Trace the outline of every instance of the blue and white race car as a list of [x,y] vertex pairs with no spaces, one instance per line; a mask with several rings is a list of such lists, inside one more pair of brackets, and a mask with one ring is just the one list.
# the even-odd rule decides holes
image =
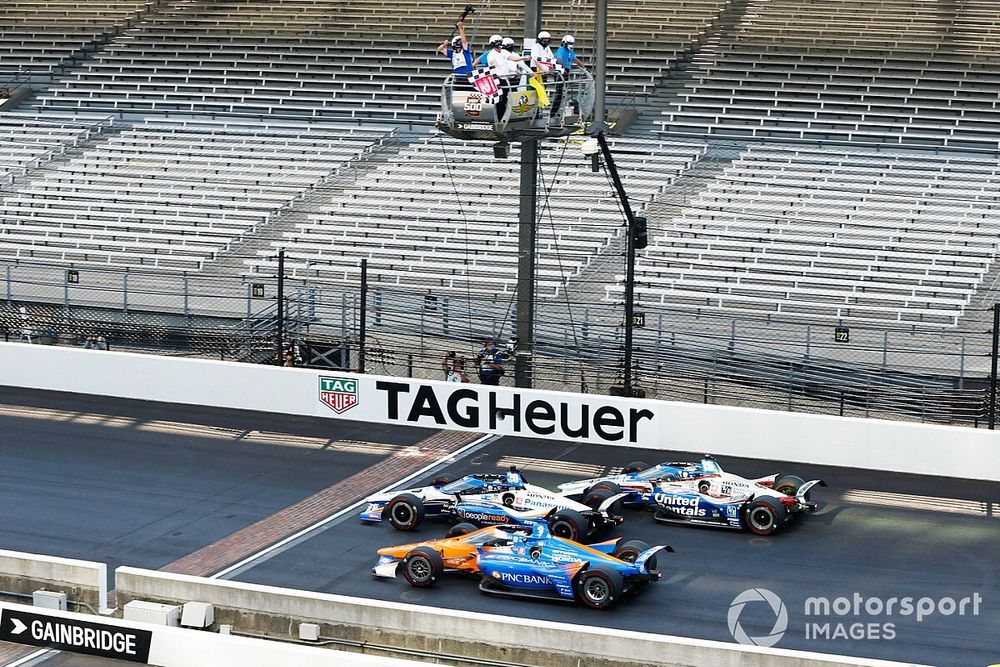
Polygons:
[[601,491],[588,496],[586,504],[526,482],[520,471],[513,469],[505,474],[474,474],[452,481],[438,479],[430,486],[370,496],[360,518],[364,522],[381,522],[384,518],[397,530],[412,531],[428,517],[439,517],[472,524],[478,527],[494,525],[518,525],[544,518],[553,535],[579,541],[606,528],[622,523],[621,504],[626,494]]
[[589,546],[552,535],[545,521],[535,520],[524,526],[483,528],[467,534],[379,550],[380,558],[371,572],[378,577],[394,577],[400,568],[405,579],[415,587],[431,587],[446,571],[464,572],[480,578],[480,591],[497,595],[576,601],[594,609],[608,609],[627,594],[636,592],[649,583],[657,581],[662,577],[657,570],[656,554],[662,550],[674,552],[670,546],[651,547],[640,541],[615,539]]
[[820,506],[811,499],[810,492],[815,486],[827,486],[822,480],[805,481],[794,475],[771,475],[755,479],[748,479],[724,471],[713,457],[705,456],[700,462],[663,463],[653,466],[638,461],[625,466],[621,474],[561,484],[560,491],[568,496],[587,502],[589,494],[627,494],[624,503],[652,509],[655,520],[666,523],[681,523],[747,530],[760,535],[772,535],[798,514],[816,511]]

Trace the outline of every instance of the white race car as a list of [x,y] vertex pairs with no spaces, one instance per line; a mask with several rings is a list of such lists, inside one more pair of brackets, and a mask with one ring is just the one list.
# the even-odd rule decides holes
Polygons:
[[596,492],[615,495],[626,493],[625,504],[641,506],[652,510],[657,521],[668,523],[685,523],[742,529],[763,535],[773,534],[798,513],[816,511],[819,505],[810,498],[810,491],[814,486],[827,486],[822,480],[805,481],[794,475],[774,475],[753,479],[749,479],[724,471],[713,457],[706,456],[699,462],[662,463],[652,467],[640,461],[626,465],[621,474],[561,484],[559,488],[566,496],[583,498]]
[[513,469],[505,474],[474,474],[452,481],[438,478],[431,486],[373,495],[366,499],[367,505],[360,517],[363,522],[380,522],[385,518],[395,529],[409,531],[420,525],[425,517],[442,517],[480,527],[494,525],[519,525],[545,518],[553,535],[579,541],[610,526],[618,526],[623,520],[620,510],[627,493],[613,493],[602,490],[584,495],[582,502],[528,483],[519,471]]

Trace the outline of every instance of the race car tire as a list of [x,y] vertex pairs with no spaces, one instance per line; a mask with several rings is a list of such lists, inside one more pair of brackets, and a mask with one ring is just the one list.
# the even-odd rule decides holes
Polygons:
[[451,482],[453,480],[448,476],[438,476],[431,480],[431,486],[437,487],[442,486]]
[[621,574],[612,568],[601,566],[597,566],[584,570],[577,578],[574,587],[577,599],[582,604],[593,609],[607,609],[613,606],[621,595],[624,588],[624,582]]
[[393,498],[387,503],[383,512],[392,526],[398,530],[405,531],[411,531],[418,527],[425,517],[425,510],[422,500],[413,494],[404,493]]
[[794,475],[782,475],[777,477],[772,487],[773,490],[791,496],[795,496],[799,489],[806,482],[801,478]]
[[[593,488],[583,495],[580,502],[595,510],[599,509],[600,505],[616,494],[607,488],[601,487],[599,488]],[[619,499],[608,508],[609,515],[618,516],[622,516],[622,499]]]
[[650,468],[649,464],[642,461],[634,461],[622,467],[622,474],[629,474],[643,471]]
[[747,529],[758,535],[772,535],[785,523],[786,511],[783,505],[775,498],[765,496],[752,501],[745,510],[744,524]]
[[589,524],[586,518],[574,509],[564,509],[559,511],[549,518],[549,528],[552,535],[574,541],[581,542],[587,535]]
[[402,570],[404,578],[414,587],[423,588],[432,587],[444,572],[444,565],[441,555],[429,547],[421,546],[413,549],[402,559]]
[[[628,540],[619,542],[612,554],[613,556],[629,563],[635,563],[639,555],[650,548],[648,544],[640,540]],[[647,569],[652,572],[656,570],[656,555],[652,555],[646,562]]]
[[461,536],[479,530],[476,526],[470,523],[464,522],[453,525],[447,532],[445,536],[449,538]]
[[608,491],[612,496],[622,492],[620,486],[616,483],[608,481],[602,481],[595,484],[587,490],[587,493],[602,489]]

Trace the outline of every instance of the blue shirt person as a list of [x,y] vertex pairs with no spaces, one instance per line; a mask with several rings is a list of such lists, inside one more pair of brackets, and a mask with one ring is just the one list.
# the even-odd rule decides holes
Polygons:
[[502,365],[503,359],[502,351],[497,347],[494,339],[487,339],[483,347],[477,354],[477,360],[479,367],[479,372],[480,382],[485,385],[499,385],[500,379],[505,372]]
[[567,34],[562,39],[561,45],[554,54],[555,58],[559,61],[568,73],[575,64],[582,68],[585,67],[583,62],[577,58],[574,50],[575,44],[575,38],[571,35]]
[[460,22],[456,24],[459,34],[444,42],[437,47],[437,52],[446,57],[451,61],[452,67],[452,72],[456,75],[460,75],[467,76],[471,74],[473,69],[473,60],[469,45],[465,35],[464,24]]

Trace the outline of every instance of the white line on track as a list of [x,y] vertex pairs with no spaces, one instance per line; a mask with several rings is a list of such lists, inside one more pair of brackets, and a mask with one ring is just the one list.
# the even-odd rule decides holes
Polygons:
[[57,652],[46,648],[43,648],[17,660],[7,665],[6,667],[17,667],[22,665],[26,665],[36,660],[45,656],[50,653],[54,654]]
[[[211,579],[220,579],[245,568],[255,561],[265,559],[284,547],[315,531],[364,505],[366,500],[362,499],[343,509],[258,552],[253,554],[209,577]],[[477,449],[491,442],[501,436],[489,434],[477,439],[461,448],[442,457],[405,477],[390,484],[376,493],[385,493],[422,475],[431,470],[448,462],[452,459],[456,460],[472,450]]]

